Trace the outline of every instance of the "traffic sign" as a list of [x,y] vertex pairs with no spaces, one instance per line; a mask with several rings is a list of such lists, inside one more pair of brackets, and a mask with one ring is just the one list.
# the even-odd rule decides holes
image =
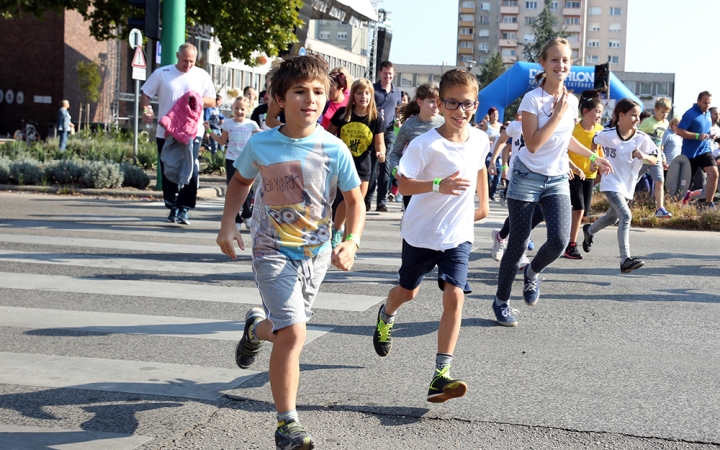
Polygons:
[[132,67],[135,68],[144,69],[147,67],[145,58],[144,53],[141,46],[139,46],[135,48],[135,53],[132,62]]
[[130,31],[129,36],[129,42],[132,49],[136,49],[136,47],[141,46],[143,37],[141,31],[135,28],[134,28]]
[[306,56],[306,51],[305,47],[301,47],[298,52],[298,55],[301,56]]

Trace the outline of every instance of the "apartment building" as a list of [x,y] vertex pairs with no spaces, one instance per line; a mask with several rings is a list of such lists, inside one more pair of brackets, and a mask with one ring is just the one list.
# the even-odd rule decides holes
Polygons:
[[[545,0],[493,0],[489,1],[471,0],[459,0],[459,10],[457,43],[457,64],[461,66],[469,62],[481,64],[496,51],[501,54],[505,63],[509,65],[525,59],[523,55],[523,44],[534,42],[532,26],[543,8]],[[560,25],[569,34],[568,39],[573,47],[573,59],[582,61],[584,65],[593,65],[610,61],[614,70],[623,71],[625,67],[628,0],[548,0],[550,8],[557,18]]]

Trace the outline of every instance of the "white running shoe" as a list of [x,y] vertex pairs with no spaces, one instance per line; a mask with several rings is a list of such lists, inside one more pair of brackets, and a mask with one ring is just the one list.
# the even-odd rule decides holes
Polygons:
[[499,261],[501,260],[503,256],[506,249],[507,243],[507,239],[500,239],[499,235],[500,229],[495,229],[491,231],[491,236],[493,243],[491,250],[491,256],[494,260]]
[[530,261],[527,257],[525,253],[523,253],[519,263],[519,271],[522,271],[529,263],[530,265]]

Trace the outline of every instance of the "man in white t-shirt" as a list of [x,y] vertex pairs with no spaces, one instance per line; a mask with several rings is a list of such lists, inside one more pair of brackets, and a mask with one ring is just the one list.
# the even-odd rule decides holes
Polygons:
[[[155,115],[150,107],[150,101],[152,97],[157,96],[159,100],[158,118],[161,118],[167,114],[177,100],[189,91],[194,91],[200,94],[203,99],[204,107],[214,107],[216,103],[216,92],[210,76],[206,71],[195,66],[197,51],[196,47],[189,42],[181,45],[177,54],[177,64],[162,67],[153,72],[141,88],[142,92],[140,104],[144,111],[142,119],[145,124],[152,124]],[[161,167],[163,194],[166,207],[171,210],[167,221],[189,225],[188,209],[195,208],[197,194],[199,165],[198,158],[201,140],[204,133],[203,122],[200,120],[193,144],[194,168],[191,180],[178,191],[178,185],[170,181],[165,177],[162,162]],[[159,152],[161,153],[165,142],[166,130],[158,125],[156,131],[156,138]]]

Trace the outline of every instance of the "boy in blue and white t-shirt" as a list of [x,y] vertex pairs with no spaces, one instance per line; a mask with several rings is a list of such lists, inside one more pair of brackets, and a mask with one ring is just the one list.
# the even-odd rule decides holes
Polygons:
[[[227,183],[229,184],[236,170],[233,164],[244,148],[247,142],[254,133],[261,130],[255,122],[246,117],[251,108],[251,101],[246,97],[242,96],[235,99],[233,106],[233,119],[224,121],[221,126],[222,133],[219,135],[215,134],[209,127],[206,121],[205,126],[210,138],[221,145],[227,144],[225,158],[225,162]],[[252,187],[242,207],[242,214],[238,213],[235,219],[236,226],[239,229],[244,221],[248,221],[252,215],[252,206],[254,198],[254,193]],[[248,229],[250,228],[249,223],[245,222]]]
[[[278,425],[275,434],[276,448],[307,449],[314,448],[313,439],[300,423],[296,409],[296,399],[300,373],[299,360],[306,334],[306,324],[312,316],[312,306],[330,262],[343,271],[352,267],[364,224],[365,210],[358,178],[350,151],[343,142],[323,129],[317,122],[327,101],[329,78],[325,61],[314,56],[301,56],[284,60],[271,79],[275,100],[285,113],[286,123],[279,127],[254,135],[234,163],[237,171],[229,184],[221,227],[217,241],[223,253],[235,259],[234,242],[244,249],[242,236],[234,225],[234,218],[255,180],[259,176],[258,191],[253,211],[252,246],[253,270],[264,308],[254,308],[247,312],[244,331],[236,349],[236,364],[244,370],[254,363],[265,340],[273,342],[270,360],[270,383],[277,413]],[[343,194],[347,209],[345,240],[331,250],[330,239],[332,205],[338,187]]]

